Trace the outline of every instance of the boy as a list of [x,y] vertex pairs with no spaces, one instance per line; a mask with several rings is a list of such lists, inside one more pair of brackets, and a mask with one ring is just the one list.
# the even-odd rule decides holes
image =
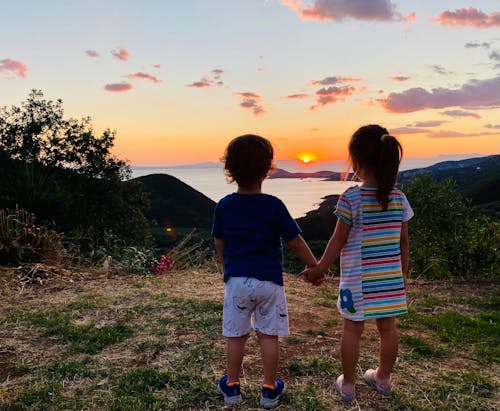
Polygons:
[[310,268],[318,263],[301,235],[301,231],[281,200],[273,196],[262,193],[261,186],[268,173],[272,169],[273,147],[267,139],[254,135],[244,135],[231,140],[223,158],[225,173],[231,182],[236,181],[238,187],[237,191],[221,199],[216,207],[212,232],[218,256],[224,267],[225,290],[223,316],[223,334],[227,339],[227,373],[218,381],[218,392],[223,395],[227,405],[234,405],[241,402],[239,378],[246,340],[251,330],[256,330],[260,344],[264,375],[260,404],[263,408],[275,408],[285,388],[284,382],[277,376],[279,357],[279,336],[289,335],[288,315],[283,285],[282,246],[281,239],[287,242],[296,256]]

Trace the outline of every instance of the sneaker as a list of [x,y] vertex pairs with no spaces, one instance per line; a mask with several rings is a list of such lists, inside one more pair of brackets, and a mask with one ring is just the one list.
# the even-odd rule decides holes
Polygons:
[[368,385],[369,385],[373,388],[379,393],[386,396],[390,396],[392,392],[390,380],[379,380],[376,376],[376,370],[372,369],[368,369],[364,374],[364,379]]
[[217,390],[219,394],[223,395],[225,404],[231,406],[236,405],[240,403],[242,399],[240,392],[240,386],[239,382],[228,385],[227,381],[229,376],[223,375],[220,379],[218,383]]
[[266,409],[274,408],[278,406],[280,397],[284,394],[285,390],[285,384],[280,378],[276,378],[275,383],[275,387],[271,388],[267,385],[263,386],[261,396],[260,402],[260,406]]
[[351,402],[355,400],[356,397],[355,392],[355,386],[351,384],[344,384],[344,377],[342,373],[337,379],[335,384],[336,388],[340,395],[342,400],[347,402]]

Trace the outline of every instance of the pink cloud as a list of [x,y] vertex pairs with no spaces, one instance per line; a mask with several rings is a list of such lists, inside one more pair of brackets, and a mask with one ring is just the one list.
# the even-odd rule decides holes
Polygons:
[[153,68],[160,69],[161,68],[161,64],[155,64],[154,63]]
[[347,83],[352,82],[358,82],[362,80],[361,78],[351,77],[343,77],[331,76],[325,78],[321,80],[311,80],[310,83],[312,85],[323,85],[327,86],[330,85]]
[[123,83],[118,83],[106,84],[104,87],[105,90],[111,92],[124,92],[128,91],[132,89],[132,85],[131,84],[126,82],[121,82]]
[[410,77],[404,76],[392,76],[394,77],[389,77],[389,79],[395,82],[402,82],[406,81],[410,79]]
[[489,129],[500,129],[500,124],[486,124],[482,127]]
[[142,72],[136,72],[138,73],[134,73],[127,75],[127,78],[132,79],[144,79],[150,81],[154,83],[160,83],[163,81],[150,74]]
[[397,11],[395,5],[389,0],[313,0],[311,5],[303,0],[282,0],[282,3],[295,11],[301,19],[308,20],[342,21],[346,19],[353,19],[369,21],[392,21],[397,20],[410,21],[414,21],[416,17],[415,13],[411,13],[406,17]]
[[260,104],[261,96],[255,93],[249,92],[238,92],[234,94],[242,99],[242,103],[241,101],[240,106],[244,108],[251,109],[256,116],[260,115],[266,112]]
[[466,133],[449,130],[445,131],[437,131],[427,134],[427,137],[432,138],[442,138],[465,137],[470,137],[491,136],[500,136],[500,132],[490,132],[470,133]]
[[327,105],[345,101],[345,97],[353,94],[355,88],[351,86],[343,86],[339,87],[335,86],[330,86],[332,87],[322,88],[316,92],[316,105],[311,106],[310,109],[313,110],[319,107],[325,106]]
[[427,121],[415,122],[413,125],[413,127],[436,127],[448,122],[449,121],[437,120],[431,120]]
[[401,113],[411,112],[428,109],[436,109],[456,106],[467,107],[494,107],[500,104],[500,76],[494,78],[483,80],[471,80],[460,88],[456,89],[436,88],[429,91],[421,87],[409,89],[400,93],[390,93],[387,98],[381,100],[381,104],[388,112]]
[[213,83],[212,82],[212,81],[206,78],[201,79],[203,80],[197,81],[187,85],[189,87],[198,88],[202,88],[211,87]]
[[391,134],[398,135],[410,134],[414,134],[427,133],[429,130],[423,128],[409,127],[401,127],[399,128],[394,128],[389,130]]
[[288,99],[295,100],[304,99],[310,97],[310,95],[308,94],[302,93],[298,93],[300,94],[294,94],[283,97],[283,98]]
[[483,12],[473,7],[466,8],[461,8],[454,11],[445,11],[437,15],[433,20],[438,23],[445,26],[464,27],[485,28],[500,27],[500,12],[493,12],[489,14]]
[[17,77],[26,78],[27,69],[27,65],[23,62],[10,59],[4,59],[0,61],[0,73],[4,73],[5,77],[9,79],[13,79]]
[[94,50],[92,50],[88,49],[90,50],[85,50],[84,52],[88,57],[92,58],[96,58],[100,56],[98,52]]
[[111,51],[111,53],[113,56],[115,58],[121,61],[127,61],[129,58],[129,53],[125,48],[121,47]]
[[479,114],[468,111],[460,110],[449,110],[447,111],[441,112],[438,114],[454,117],[472,117],[478,119],[482,118]]

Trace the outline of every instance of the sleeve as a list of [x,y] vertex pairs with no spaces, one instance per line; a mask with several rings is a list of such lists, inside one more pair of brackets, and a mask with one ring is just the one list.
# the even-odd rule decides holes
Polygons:
[[409,203],[403,192],[402,194],[402,198],[403,214],[402,221],[405,222],[409,221],[414,215],[414,212]]
[[220,203],[218,203],[215,208],[213,220],[212,231],[212,237],[219,238],[223,238],[223,234],[222,225],[220,214],[221,214],[221,210]]
[[279,232],[280,236],[284,241],[288,241],[301,234],[302,231],[294,219],[293,219],[285,205],[281,200],[278,200],[278,216]]
[[334,213],[337,217],[350,226],[354,225],[353,224],[352,219],[352,214],[351,205],[349,201],[343,193],[339,198],[338,202],[337,203],[336,209]]

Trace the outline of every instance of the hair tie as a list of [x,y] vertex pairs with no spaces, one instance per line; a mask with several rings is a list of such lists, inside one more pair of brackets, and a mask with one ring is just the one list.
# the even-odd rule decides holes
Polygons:
[[385,142],[385,141],[388,137],[392,137],[388,134],[383,134],[381,137],[381,142]]

